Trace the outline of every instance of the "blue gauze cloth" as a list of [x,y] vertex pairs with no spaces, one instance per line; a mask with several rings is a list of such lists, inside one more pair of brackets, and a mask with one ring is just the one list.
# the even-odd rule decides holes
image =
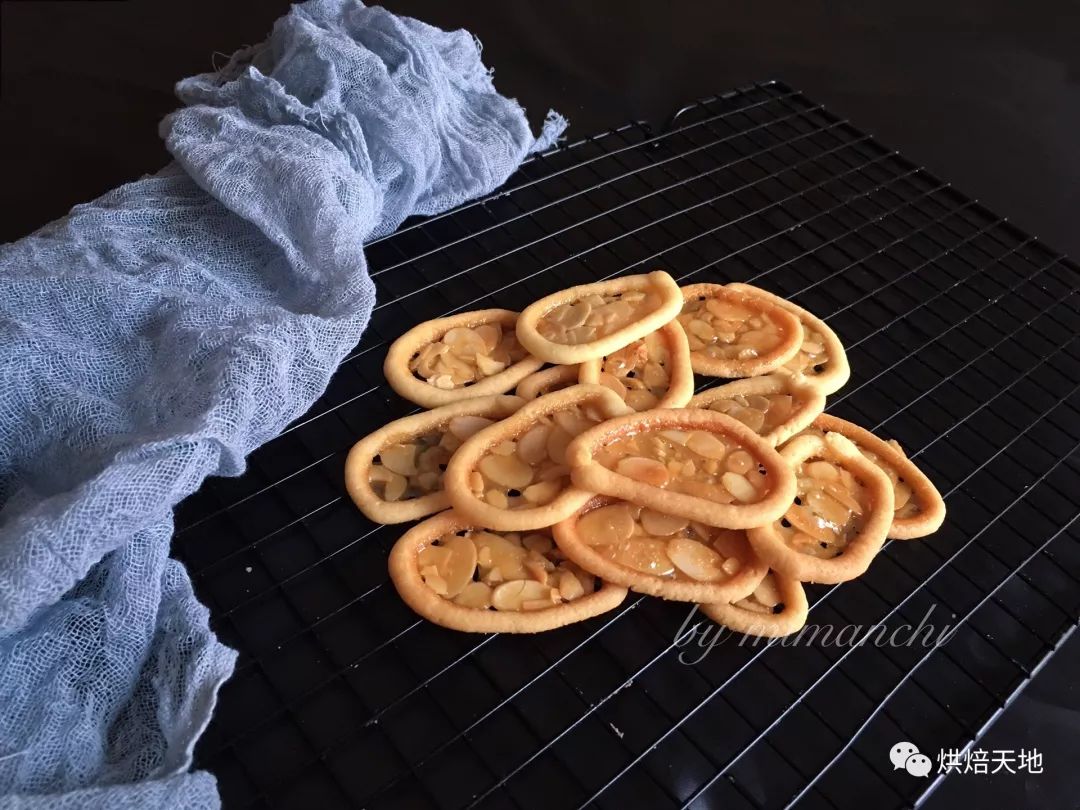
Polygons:
[[566,122],[550,113],[540,139],[533,138],[520,105],[496,94],[474,38],[344,0],[310,0],[280,19],[265,44],[237,53],[222,72],[181,81],[177,92],[186,106],[163,121],[162,133],[176,162],[157,175],[121,187],[18,242],[0,248],[0,804],[5,807],[215,807],[219,803],[212,775],[188,772],[192,750],[212,711],[217,690],[231,672],[236,654],[216,641],[183,567],[168,558],[173,507],[210,475],[240,475],[246,455],[308,409],[367,325],[375,297],[362,249],[363,240],[390,233],[410,214],[433,214],[498,187],[530,152],[553,144]]

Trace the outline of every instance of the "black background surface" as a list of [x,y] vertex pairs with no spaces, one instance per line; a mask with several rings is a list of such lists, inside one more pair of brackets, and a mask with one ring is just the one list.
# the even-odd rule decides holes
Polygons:
[[[633,119],[661,122],[684,102],[764,78],[781,78],[1060,250],[1080,257],[1080,230],[1074,225],[1080,194],[1080,158],[1075,147],[1080,126],[1080,4],[1015,2],[791,3],[712,2],[604,3],[395,0],[387,6],[444,28],[466,27],[481,38],[499,90],[522,101],[535,125],[552,106],[570,118],[572,139]],[[2,207],[0,242],[14,239],[126,180],[157,170],[169,160],[156,130],[159,119],[176,106],[171,87],[178,78],[210,69],[238,47],[260,41],[288,4],[274,0],[159,2],[20,2],[2,2],[2,79],[0,85],[0,160]],[[936,792],[927,806],[942,808],[972,801],[1010,807],[1074,807],[1080,778],[1072,765],[1080,738],[1080,690],[1072,682],[1080,668],[1080,638],[1072,638],[979,745],[985,748],[1038,748],[1046,755],[1044,776],[952,777]]]

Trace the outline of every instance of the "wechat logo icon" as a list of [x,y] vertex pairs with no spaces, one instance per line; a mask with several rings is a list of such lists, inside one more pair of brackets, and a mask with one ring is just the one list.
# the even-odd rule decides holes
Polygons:
[[899,742],[890,749],[889,756],[895,770],[900,769],[906,770],[910,775],[918,777],[927,777],[932,769],[932,763],[930,758],[920,752],[917,746],[909,742]]

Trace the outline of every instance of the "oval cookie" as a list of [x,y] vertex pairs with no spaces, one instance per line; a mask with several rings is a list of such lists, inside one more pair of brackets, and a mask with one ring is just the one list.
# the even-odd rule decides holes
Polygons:
[[836,432],[851,440],[863,454],[879,467],[889,478],[894,488],[894,515],[887,537],[895,539],[914,539],[924,537],[938,530],[944,521],[946,509],[945,504],[938,490],[925,474],[900,450],[898,445],[881,439],[866,429],[828,414],[822,414],[813,421],[813,426],[825,432]]
[[639,411],[655,408],[676,408],[685,406],[693,394],[694,382],[686,336],[677,321],[672,321],[654,332],[602,358],[586,361],[580,365],[580,383],[600,383],[612,389],[634,410]]
[[443,488],[444,471],[456,449],[476,431],[512,414],[524,404],[519,397],[498,395],[467,400],[395,420],[357,442],[350,450],[345,463],[345,487],[356,505],[368,518],[378,523],[391,524],[415,520],[450,507],[449,499]]
[[465,632],[500,633],[533,633],[568,625],[612,610],[626,599],[627,589],[601,581],[566,559],[555,546],[548,529],[523,534],[494,532],[480,527],[452,510],[432,517],[409,530],[396,542],[389,555],[389,572],[397,592],[416,613],[441,626]]
[[565,555],[584,569],[637,592],[677,601],[733,601],[750,595],[768,571],[754,553],[742,530],[721,529],[653,511],[618,499],[600,496],[593,499],[574,515],[553,527],[553,537]]
[[573,364],[607,355],[658,329],[677,315],[683,301],[677,283],[664,271],[655,271],[646,275],[627,276],[601,282],[572,287],[538,300],[523,310],[517,324],[518,341],[533,355],[551,363]]
[[693,396],[686,407],[712,410],[729,415],[745,424],[774,446],[781,444],[810,425],[825,407],[826,396],[819,388],[792,374],[776,373],[770,375],[739,380],[709,389]]
[[724,528],[745,529],[778,519],[790,505],[795,493],[795,478],[789,466],[769,444],[740,422],[725,415],[705,410],[653,410],[612,419],[581,434],[566,450],[573,482],[582,489],[613,496],[656,510]]
[[722,377],[748,377],[762,375],[775,370],[796,355],[803,340],[803,330],[797,317],[777,305],[718,284],[700,283],[681,288],[685,303],[677,319],[687,334],[693,371],[704,375]]
[[808,602],[802,584],[797,580],[776,572],[769,572],[751,596],[731,604],[717,603],[698,605],[702,613],[719,624],[746,635],[770,638],[784,637],[799,631],[804,627],[808,616]]
[[797,493],[781,519],[749,530],[748,537],[757,555],[774,570],[804,582],[833,584],[850,580],[864,573],[883,544],[892,521],[893,509],[893,487],[887,476],[863,455],[853,443],[838,433],[829,433],[824,436],[802,435],[788,442],[781,451],[783,458],[795,470]]
[[392,389],[406,399],[428,409],[465,399],[503,393],[513,389],[518,382],[541,367],[543,362],[529,354],[518,342],[515,329],[519,314],[508,310],[492,309],[464,313],[419,324],[393,342],[384,361],[384,374]]
[[596,385],[578,385],[532,400],[510,417],[478,432],[464,443],[450,460],[445,476],[445,487],[453,508],[477,525],[505,531],[519,531],[550,526],[572,514],[588,500],[591,494],[571,485],[565,450],[575,436],[605,419],[628,412],[628,407],[609,389]]
[[748,295],[757,296],[776,305],[795,315],[802,325],[804,336],[798,352],[784,364],[784,368],[793,373],[801,373],[820,388],[826,394],[834,393],[845,385],[850,376],[850,369],[844,348],[836,333],[821,319],[792,302],[754,286],[740,283],[729,283],[728,287]]
[[526,400],[531,400],[539,397],[577,384],[579,380],[579,365],[558,365],[541,370],[529,375],[518,383],[515,393]]

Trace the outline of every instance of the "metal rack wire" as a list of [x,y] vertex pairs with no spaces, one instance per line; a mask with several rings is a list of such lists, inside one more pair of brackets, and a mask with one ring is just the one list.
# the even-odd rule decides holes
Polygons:
[[[904,739],[927,751],[964,747],[980,736],[1080,618],[1080,452],[1080,314],[1077,266],[798,92],[776,81],[697,102],[679,111],[661,132],[634,123],[529,160],[499,193],[436,217],[411,222],[367,249],[380,300],[367,333],[310,413],[253,456],[243,478],[212,480],[180,507],[174,551],[187,563],[217,632],[242,655],[196,758],[218,776],[226,807],[778,807],[793,803],[808,807],[910,806],[938,783],[891,769],[887,750]],[[931,540],[889,543],[866,576],[842,586],[810,588],[812,624],[910,629],[932,608],[932,623],[956,628],[946,646],[719,644],[705,652],[675,644],[690,607],[632,596],[614,613],[538,637],[470,636],[442,630],[413,616],[388,585],[385,556],[401,528],[372,526],[343,493],[342,459],[354,440],[411,409],[382,382],[385,345],[415,322],[478,306],[518,307],[564,286],[662,266],[680,279],[754,281],[826,317],[848,347],[853,379],[829,404],[830,411],[897,439],[947,496],[949,521]]]

